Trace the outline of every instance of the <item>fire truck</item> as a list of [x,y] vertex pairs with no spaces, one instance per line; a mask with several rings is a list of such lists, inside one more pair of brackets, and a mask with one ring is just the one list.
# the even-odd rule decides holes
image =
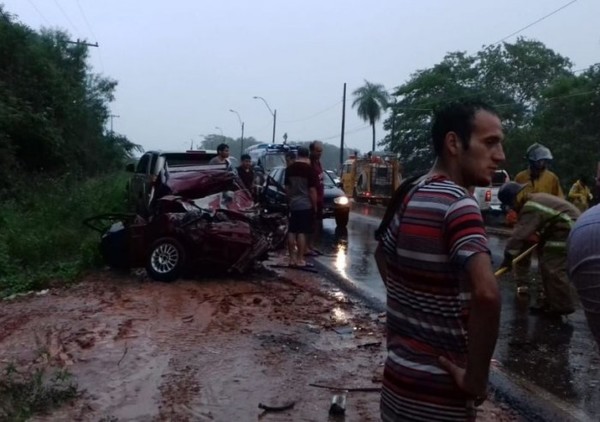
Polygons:
[[349,157],[345,162],[342,169],[342,184],[346,195],[350,196],[357,202],[362,202],[374,204],[378,203],[387,204],[393,193],[400,184],[402,178],[401,174],[402,170],[395,154],[386,152],[380,153],[375,152],[362,156],[357,154]]

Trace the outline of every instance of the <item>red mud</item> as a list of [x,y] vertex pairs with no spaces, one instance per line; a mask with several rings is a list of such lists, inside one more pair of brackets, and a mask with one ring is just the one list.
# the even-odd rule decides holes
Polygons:
[[[144,276],[121,276],[106,272],[92,274],[73,288],[51,290],[48,294],[2,302],[0,310],[0,370],[11,362],[22,368],[40,359],[40,351],[44,351],[52,366],[67,368],[84,394],[79,399],[35,420],[108,421],[323,421],[330,420],[328,411],[334,391],[308,386],[313,383],[342,387],[379,387],[385,354],[383,317],[352,301],[321,276],[297,270],[277,269],[277,273],[266,271],[239,279],[184,280],[169,284],[151,282]],[[379,394],[375,392],[348,392],[345,422],[379,421]],[[509,410],[487,401],[482,407],[478,421],[518,420]],[[263,413],[258,407],[259,403],[275,406],[295,401],[295,406],[288,411]]]

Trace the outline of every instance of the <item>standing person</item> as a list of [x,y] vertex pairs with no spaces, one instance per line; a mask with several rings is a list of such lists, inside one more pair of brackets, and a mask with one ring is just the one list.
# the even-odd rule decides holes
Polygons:
[[311,167],[309,161],[309,151],[304,147],[298,147],[297,156],[297,160],[286,168],[284,182],[289,203],[290,215],[289,223],[288,240],[289,262],[290,266],[306,266],[307,264],[304,257],[307,245],[307,236],[313,232],[314,227],[315,215],[317,207],[317,192],[318,180],[315,173]]
[[213,157],[208,163],[212,165],[217,164],[229,164],[228,157],[229,159],[229,147],[226,143],[222,143],[217,146],[217,156]]
[[[558,176],[547,168],[553,157],[550,149],[539,143],[534,143],[528,147],[525,156],[529,163],[528,169],[523,170],[515,176],[514,182],[524,186],[524,190],[523,194],[532,193],[545,193],[554,195],[560,198],[564,198],[564,196]],[[524,295],[529,294],[529,281],[531,277],[530,271],[531,263],[531,255],[528,255],[515,265],[515,272],[517,288],[517,294]],[[525,242],[521,253],[533,244]],[[516,217],[513,212],[513,219]],[[538,288],[540,284],[536,282]]]
[[241,157],[241,165],[237,168],[237,172],[243,183],[245,188],[252,193],[253,189],[255,175],[252,167],[252,163],[250,155],[244,153]]
[[564,199],[564,194],[561,187],[560,181],[557,175],[548,169],[548,165],[553,159],[550,149],[539,143],[534,143],[528,147],[526,155],[529,165],[528,169],[523,170],[514,177],[514,182],[525,186],[525,193],[548,193]]
[[316,256],[320,255],[319,251],[315,248],[315,246],[320,236],[322,230],[323,216],[324,192],[324,171],[320,160],[323,152],[323,142],[316,140],[309,144],[310,158],[310,163],[318,179],[317,194],[317,208],[315,218],[315,229],[310,239],[308,254],[312,256]]
[[568,199],[582,212],[587,210],[592,199],[592,194],[588,185],[588,181],[586,176],[582,175],[572,186],[570,190],[568,195]]
[[[512,267],[512,261],[523,249],[526,245],[538,243],[539,263],[542,278],[543,296],[538,290],[537,301],[530,309],[536,311],[557,315],[566,315],[574,312],[574,307],[572,289],[568,281],[566,271],[566,242],[573,224],[580,214],[579,210],[572,204],[564,199],[547,193],[529,193],[524,186],[514,182],[509,182],[501,187],[498,193],[498,198],[505,206],[510,207],[518,213],[517,221],[510,237],[505,246],[505,257],[502,266]],[[536,241],[531,241],[534,236]]]
[[568,238],[567,253],[567,265],[569,278],[577,290],[579,298],[583,306],[588,324],[598,346],[600,348],[600,205],[596,205],[582,214],[574,225]]
[[296,161],[296,153],[292,151],[288,151],[285,155],[286,167],[290,166],[292,164]]
[[387,227],[380,227],[381,238],[376,251],[376,260],[387,290],[387,342],[388,356],[385,364],[381,400],[381,416],[383,421],[415,420],[432,421],[456,421],[475,420],[475,406],[485,400],[491,357],[497,340],[500,314],[500,295],[492,267],[490,252],[482,218],[478,205],[466,189],[471,186],[488,186],[496,169],[505,158],[502,143],[504,137],[500,120],[492,107],[480,102],[451,103],[435,113],[432,126],[432,136],[436,162],[429,172],[408,191]]

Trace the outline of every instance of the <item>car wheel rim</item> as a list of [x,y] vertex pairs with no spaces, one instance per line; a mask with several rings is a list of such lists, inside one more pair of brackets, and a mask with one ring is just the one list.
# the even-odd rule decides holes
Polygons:
[[152,269],[158,273],[164,274],[169,272],[173,270],[177,266],[179,259],[179,252],[177,248],[172,244],[168,243],[164,243],[155,248],[152,254],[151,259],[151,263]]

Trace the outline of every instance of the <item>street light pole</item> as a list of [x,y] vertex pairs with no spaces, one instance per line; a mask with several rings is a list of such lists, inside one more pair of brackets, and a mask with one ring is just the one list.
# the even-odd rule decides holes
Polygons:
[[229,111],[236,114],[240,123],[241,127],[241,138],[240,157],[243,153],[244,148],[244,123],[241,118],[238,112],[232,109],[229,110]]
[[262,100],[266,106],[273,117],[273,126],[272,143],[275,143],[276,123],[276,118],[277,112],[276,108],[273,112],[270,107],[266,100],[262,97],[258,96],[254,96],[253,98]]

